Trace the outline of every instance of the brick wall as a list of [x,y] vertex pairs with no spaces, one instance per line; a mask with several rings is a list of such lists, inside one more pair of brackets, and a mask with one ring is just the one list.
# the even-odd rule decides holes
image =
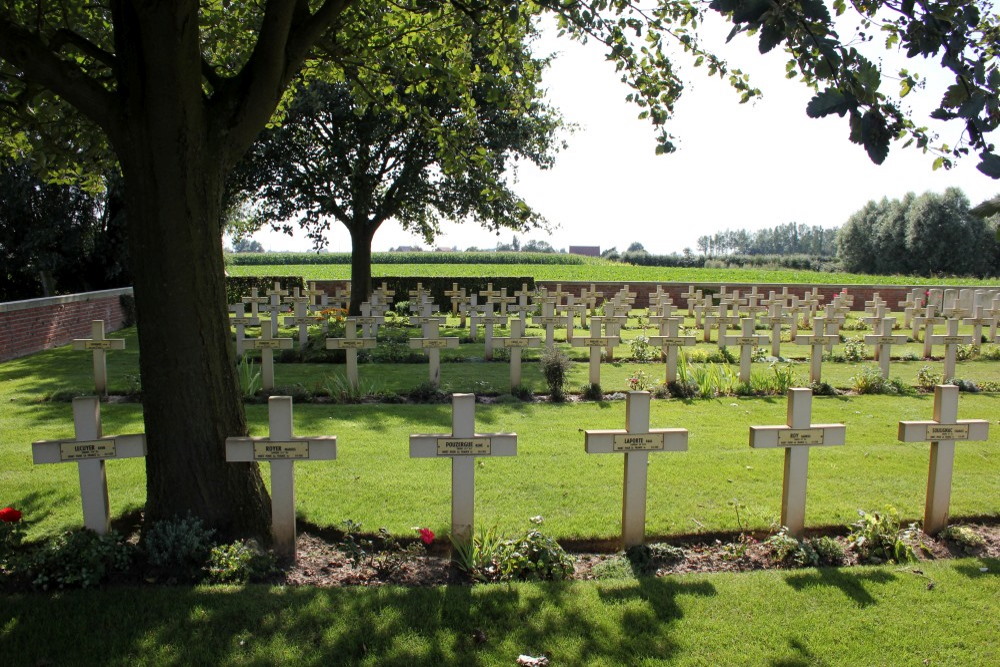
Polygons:
[[107,333],[122,328],[125,316],[119,297],[132,294],[132,287],[94,292],[12,302],[0,303],[0,362],[28,355],[38,351],[67,344],[75,338],[90,338],[92,320],[104,320]]

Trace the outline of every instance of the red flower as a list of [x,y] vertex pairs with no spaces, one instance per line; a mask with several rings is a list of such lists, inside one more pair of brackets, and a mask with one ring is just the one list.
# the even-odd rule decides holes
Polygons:
[[[21,520],[22,516],[21,512],[11,507],[0,509],[0,521],[7,523],[15,523]],[[433,533],[432,538],[433,540]]]
[[421,541],[426,545],[430,545],[434,541],[435,537],[433,531],[428,528],[421,528],[418,530],[420,537]]

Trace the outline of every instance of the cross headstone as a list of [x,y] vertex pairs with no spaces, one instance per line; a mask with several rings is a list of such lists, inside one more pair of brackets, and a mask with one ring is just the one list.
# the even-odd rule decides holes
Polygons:
[[554,315],[554,298],[550,297],[543,297],[537,300],[542,304],[542,315],[538,316],[532,317],[532,323],[536,326],[542,326],[545,330],[545,342],[547,349],[552,350],[555,344],[554,331],[554,327],[568,328],[572,326],[571,318],[566,315]]
[[739,378],[741,382],[749,382],[751,377],[752,351],[755,346],[765,344],[768,340],[768,336],[755,334],[755,320],[751,318],[742,318],[740,336],[719,335],[724,345],[738,345],[740,349],[740,373]]
[[985,314],[982,306],[974,306],[974,316],[962,319],[962,323],[973,327],[972,338],[972,344],[978,350],[981,346],[983,327],[991,323],[991,319]]
[[834,344],[840,340],[839,330],[845,321],[845,317],[839,312],[834,304],[829,304],[825,307],[823,320],[824,328],[821,332],[814,331],[814,334],[821,333],[829,336],[826,348],[827,353],[832,353]]
[[871,345],[876,346],[876,358],[879,362],[883,379],[888,379],[889,375],[889,367],[892,345],[901,345],[907,343],[907,336],[902,334],[893,336],[892,331],[895,324],[895,318],[886,317],[880,321],[881,332],[876,334],[863,336],[865,343]]
[[[591,320],[591,332],[600,336],[602,327],[604,331],[604,336],[609,338],[608,346],[605,349],[605,356],[608,361],[614,361],[614,347],[620,343],[620,332],[627,322],[627,317],[623,316],[617,316],[605,315],[603,316],[594,316]],[[575,342],[570,341],[571,345],[575,345]],[[593,331],[596,326],[596,332]]]
[[458,283],[453,282],[452,289],[443,291],[444,296],[450,298],[452,309],[452,315],[457,315],[457,305],[458,307],[457,297],[461,297],[465,295],[465,290],[458,287]]
[[600,374],[601,352],[602,348],[614,347],[620,343],[619,337],[605,336],[603,337],[578,337],[573,339],[572,344],[573,347],[584,347],[589,348],[589,383],[593,385],[600,385]]
[[932,345],[931,340],[935,326],[941,324],[946,324],[947,320],[946,318],[935,315],[936,307],[932,305],[925,306],[924,314],[913,317],[914,338],[917,338],[916,333],[920,328],[923,328],[923,354],[924,358],[930,358],[932,355]]
[[644,543],[648,480],[647,475],[650,453],[669,451],[687,451],[688,431],[682,428],[650,429],[650,393],[643,391],[629,391],[626,400],[626,430],[585,430],[585,449],[588,454],[624,453],[624,470],[622,520],[622,541],[625,548]]
[[982,441],[987,439],[989,422],[985,420],[957,420],[959,392],[957,385],[936,385],[932,421],[899,421],[898,440],[905,442],[931,441],[930,459],[923,529],[928,534],[935,534],[945,527],[948,521],[955,448],[956,441]]
[[488,361],[493,360],[494,336],[494,326],[502,327],[507,325],[508,321],[508,317],[490,312],[483,315],[480,319],[484,327],[484,359]]
[[408,344],[411,348],[424,350],[428,357],[429,363],[429,382],[435,386],[440,386],[440,351],[444,348],[457,348],[459,344],[459,337],[439,337],[439,327],[443,318],[411,318],[411,323],[423,325],[423,337],[408,339]]
[[475,432],[475,396],[471,394],[452,394],[452,432],[448,434],[424,434],[410,435],[410,458],[452,458],[452,488],[451,537],[455,543],[468,544],[472,541],[474,525],[475,465],[477,457],[517,456],[517,435],[512,433],[492,433],[480,434]]
[[513,296],[507,296],[507,288],[501,288],[499,296],[490,297],[488,301],[491,304],[495,303],[499,305],[499,314],[502,316],[506,316],[508,312],[508,308],[516,303],[517,298]]
[[804,527],[809,448],[813,446],[825,446],[844,445],[847,428],[842,424],[810,424],[812,393],[809,388],[790,388],[788,393],[786,426],[750,426],[750,447],[755,448],[785,448],[784,471],[781,510],[781,524],[788,528],[789,534],[798,538],[803,535]]
[[839,335],[831,334],[824,334],[825,329],[824,318],[816,317],[813,320],[811,335],[797,335],[793,341],[798,345],[809,345],[811,350],[810,383],[817,383],[821,381],[821,369],[824,346],[839,342]]
[[270,302],[269,296],[259,296],[257,287],[252,287],[250,291],[250,296],[241,298],[242,302],[250,305],[251,311],[250,317],[256,318],[260,315],[258,309],[261,304],[266,304]]
[[681,298],[685,299],[689,317],[693,317],[693,308],[696,297],[700,296],[699,292],[695,290],[695,285],[689,285],[688,290],[680,294]]
[[245,326],[259,326],[260,322],[258,317],[247,316],[245,312],[245,304],[241,302],[230,306],[229,310],[235,314],[230,318],[229,323],[235,327],[236,335],[236,350],[237,356],[242,356],[245,346]]
[[661,325],[661,335],[649,336],[649,343],[654,346],[659,347],[665,356],[666,364],[665,382],[671,382],[677,380],[677,369],[678,347],[695,345],[697,341],[696,336],[680,336],[680,326],[683,321],[682,317],[663,318]]
[[82,507],[85,527],[99,534],[106,534],[110,527],[110,517],[105,460],[140,457],[146,456],[145,436],[141,434],[102,436],[100,404],[98,396],[73,398],[75,438],[70,440],[39,441],[32,443],[33,464],[42,464],[72,462],[77,463],[81,492]]
[[296,533],[294,467],[295,461],[336,460],[336,436],[294,436],[292,415],[293,407],[292,398],[287,396],[273,396],[268,399],[269,437],[230,437],[226,439],[226,461],[231,462],[269,462],[271,483],[272,533],[274,551],[279,555],[294,560],[296,556]]
[[781,331],[782,325],[790,323],[793,318],[785,314],[783,305],[776,303],[770,306],[767,317],[762,319],[766,324],[770,325],[771,333],[770,339],[771,343],[771,355],[775,357],[780,357]]
[[284,323],[286,327],[298,327],[299,333],[299,342],[300,348],[305,347],[308,341],[308,329],[310,325],[321,323],[326,318],[316,315],[309,315],[307,309],[308,303],[302,299],[309,299],[310,297],[297,296],[299,297],[289,297],[297,300],[293,302],[294,313],[293,316],[284,318]]
[[958,335],[959,319],[947,319],[947,333],[944,335],[933,335],[927,336],[931,345],[944,345],[945,349],[944,364],[944,373],[943,378],[946,382],[955,378],[957,353],[957,346],[961,344],[971,344],[973,340],[971,335]]
[[111,350],[120,350],[125,349],[125,339],[109,339],[105,337],[105,325],[103,320],[93,320],[91,328],[91,339],[73,339],[72,344],[74,350],[87,350],[92,352],[95,390],[98,395],[107,395],[107,380],[106,351]]
[[378,333],[378,327],[386,322],[384,316],[373,314],[368,304],[362,303],[360,309],[361,315],[353,318],[357,325],[361,326],[364,337],[376,338]]
[[372,337],[357,337],[357,318],[348,317],[345,321],[345,338],[326,338],[325,348],[329,350],[336,349],[344,349],[346,353],[346,372],[349,384],[353,389],[357,390],[359,386],[358,359],[358,349],[370,349],[376,347],[376,339]]
[[496,338],[503,346],[509,350],[510,368],[510,384],[511,388],[521,384],[521,372],[522,352],[523,348],[539,348],[543,339],[536,337],[525,337],[523,325],[519,319],[513,319],[510,324],[510,336]]
[[248,348],[261,350],[262,389],[270,389],[275,386],[274,373],[273,350],[278,349],[291,349],[293,345],[292,338],[274,338],[272,334],[271,321],[263,320],[260,324],[261,329],[259,338],[253,339],[248,339]]

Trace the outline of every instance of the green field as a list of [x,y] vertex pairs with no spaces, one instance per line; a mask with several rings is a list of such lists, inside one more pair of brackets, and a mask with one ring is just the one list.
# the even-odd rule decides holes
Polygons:
[[[1000,279],[981,280],[972,278],[929,278],[906,276],[884,276],[806,271],[746,269],[670,268],[647,267],[617,264],[567,265],[506,264],[372,264],[373,279],[384,277],[431,277],[476,278],[533,276],[538,281],[652,282],[791,284],[882,285],[931,285],[1000,286]],[[269,265],[229,265],[226,270],[233,276],[301,276],[307,280],[349,280],[351,266],[344,264],[301,264],[295,265],[273,264]]]

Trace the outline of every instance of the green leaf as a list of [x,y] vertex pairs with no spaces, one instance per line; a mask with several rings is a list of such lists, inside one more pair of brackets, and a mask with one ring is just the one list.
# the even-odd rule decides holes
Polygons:
[[845,113],[853,107],[853,100],[849,99],[844,93],[836,89],[830,88],[816,94],[810,101],[807,106],[807,116],[814,118],[820,118],[835,113],[843,117]]
[[980,172],[994,179],[1000,179],[1000,157],[999,157],[993,153],[984,153],[980,155],[981,160],[977,167]]

